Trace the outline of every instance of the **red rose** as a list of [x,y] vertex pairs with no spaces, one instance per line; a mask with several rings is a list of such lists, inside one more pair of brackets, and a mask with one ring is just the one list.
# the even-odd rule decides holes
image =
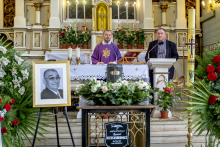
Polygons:
[[170,93],[170,91],[168,87],[163,88],[164,91]]
[[16,119],[12,121],[13,126],[14,125],[18,125],[18,120]]
[[83,26],[81,27],[85,27],[87,26]]
[[216,81],[217,79],[217,75],[216,77],[215,73],[209,73],[207,77],[208,79],[208,80],[212,81]]
[[117,30],[120,32],[122,30]]
[[136,31],[137,33],[139,32],[137,31]]
[[213,65],[208,65],[207,67],[207,71],[208,73],[212,73],[216,70],[215,69]]
[[141,29],[140,27],[139,29]]
[[220,56],[218,55],[214,57],[212,62],[216,63],[220,63]]
[[0,99],[0,103],[2,103],[2,99]]
[[212,94],[209,98],[209,103],[212,104],[216,103],[217,99],[217,97],[213,95]]
[[63,27],[67,29],[69,27],[65,26]]
[[220,64],[217,68],[217,73],[220,74]]
[[15,102],[15,101],[12,97],[11,100],[10,104],[14,104]]
[[6,111],[10,111],[11,109],[11,108],[10,104],[5,104],[4,109],[6,109]]
[[2,134],[7,133],[7,130],[4,126],[1,130],[1,132]]
[[5,117],[0,117],[0,123],[4,118]]

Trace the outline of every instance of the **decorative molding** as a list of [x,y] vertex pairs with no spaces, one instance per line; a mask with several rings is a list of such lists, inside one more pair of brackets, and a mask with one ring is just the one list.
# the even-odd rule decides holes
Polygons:
[[[187,43],[187,33],[185,32],[178,32],[177,35],[177,47],[182,47],[186,47],[185,43]],[[184,46],[183,45],[184,43]]]
[[49,31],[49,48],[59,48],[59,44],[58,31]]
[[185,16],[187,20],[188,23],[188,9],[192,7],[195,8],[196,4],[196,1],[195,3],[196,0],[186,0],[185,3]]
[[164,4],[160,5],[160,7],[162,12],[166,12],[166,11],[168,7],[168,5],[167,4]]
[[95,0],[94,3],[95,7],[99,2],[103,2],[108,5],[106,6],[109,6],[109,0]]
[[[46,12],[47,10],[47,24],[43,23],[42,27],[43,26],[49,26],[50,10],[50,5],[42,5],[41,12],[42,12],[44,8],[47,8]],[[44,18],[46,16],[44,13]],[[43,18],[41,15],[41,19]],[[42,20],[40,21],[43,22]]]
[[41,49],[42,47],[42,32],[40,31],[33,31],[33,48],[37,49]]
[[[14,32],[0,32],[0,34],[3,34],[7,36],[7,40],[12,40],[10,41],[14,42]],[[0,38],[1,38],[1,37],[0,36]]]
[[145,32],[145,39],[144,48],[148,48],[150,42],[154,40],[154,32]]
[[214,44],[211,44],[203,46],[204,49],[207,49],[211,51],[215,51],[217,49],[218,45],[217,43],[212,43]]
[[4,13],[4,17],[3,26],[6,27],[13,27],[14,25],[15,9],[15,0],[3,0],[4,7],[3,5],[3,7],[4,11],[3,9]]
[[41,11],[42,3],[34,3],[35,11]]
[[25,48],[25,31],[15,31],[14,34],[15,34],[14,37],[14,47],[17,48]]
[[27,8],[30,7],[34,7],[34,5],[26,5],[26,26],[33,26],[33,24],[28,24],[29,20],[30,22],[28,15],[28,14],[30,10],[30,9]]

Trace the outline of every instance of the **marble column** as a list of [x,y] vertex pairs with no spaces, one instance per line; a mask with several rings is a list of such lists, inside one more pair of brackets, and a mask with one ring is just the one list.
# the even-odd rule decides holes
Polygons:
[[196,29],[201,29],[200,22],[200,0],[196,0]]
[[154,21],[152,15],[153,11],[152,13],[152,0],[144,0],[143,3],[144,21],[143,19],[144,24],[143,25],[143,29],[155,29],[154,26]]
[[47,28],[60,28],[60,24],[59,11],[59,7],[60,3],[59,5],[59,0],[51,0],[50,7],[50,12],[49,27]]
[[41,11],[42,3],[34,3],[35,11],[35,26],[34,24],[32,28],[39,28],[40,29],[41,28],[42,30],[42,26],[40,20],[41,20],[40,15],[41,15]]
[[166,4],[161,4],[160,6],[161,10],[162,18],[161,16],[162,20],[161,23],[162,21],[161,27],[167,27],[167,20],[166,16],[167,14],[166,15],[166,10],[168,7],[168,5]]
[[109,3],[109,30],[112,30],[112,0],[110,0]]
[[25,16],[24,9],[25,3],[24,5],[24,0],[15,0],[15,12],[14,23],[14,27],[12,28],[26,28],[26,20],[24,16]]
[[187,22],[185,16],[185,0],[177,0],[176,13],[177,13],[176,16],[177,16],[176,23],[176,29],[186,29],[187,27]]

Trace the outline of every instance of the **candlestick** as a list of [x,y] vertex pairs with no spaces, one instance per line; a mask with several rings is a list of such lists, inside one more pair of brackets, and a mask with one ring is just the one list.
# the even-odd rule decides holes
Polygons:
[[67,1],[67,23],[69,23],[69,1]]
[[72,60],[72,50],[71,46],[69,46],[68,51],[68,60]]
[[86,21],[85,12],[85,0],[83,0],[84,6],[84,25],[86,25]]
[[119,10],[119,0],[118,3],[118,27],[119,25],[119,20],[120,18],[119,13],[120,15]]
[[78,11],[78,0],[76,0],[76,25],[77,23]]
[[128,2],[126,2],[126,13],[127,25],[127,29],[128,27]]
[[135,26],[136,28],[136,2],[134,2],[134,14]]

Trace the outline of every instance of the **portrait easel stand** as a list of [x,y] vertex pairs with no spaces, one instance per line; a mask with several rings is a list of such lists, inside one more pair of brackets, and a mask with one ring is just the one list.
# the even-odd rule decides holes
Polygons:
[[[61,147],[59,143],[59,138],[58,129],[57,118],[58,110],[55,108],[56,109],[52,108],[52,113],[56,114],[55,115],[56,132],[57,140],[57,147]],[[67,122],[71,138],[73,146],[74,147],[75,147],[75,145],[71,129],[69,122],[68,116],[67,113],[67,107],[65,107],[63,113],[66,117]],[[38,112],[38,118],[37,125],[35,130],[35,134],[33,140],[32,147],[34,147],[35,142],[38,128],[40,120],[40,118],[42,114],[42,108],[40,108],[40,112]]]

